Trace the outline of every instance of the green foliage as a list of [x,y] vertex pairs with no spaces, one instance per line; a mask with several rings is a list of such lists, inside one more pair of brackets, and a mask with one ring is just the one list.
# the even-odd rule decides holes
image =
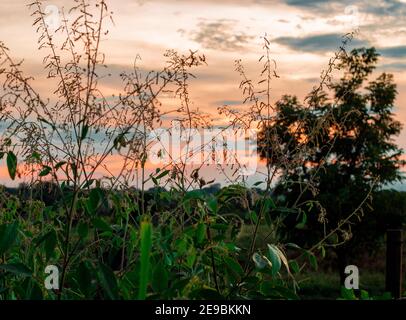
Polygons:
[[[77,211],[83,214],[80,220],[72,222],[69,232],[71,244],[66,247],[67,225],[58,213],[62,208],[55,205],[51,207],[40,206],[38,214],[45,220],[39,222],[36,217],[24,215],[21,204],[13,223],[5,223],[0,226],[0,281],[1,285],[0,298],[5,299],[58,299],[58,292],[45,289],[42,282],[48,274],[43,273],[47,265],[63,266],[66,261],[64,257],[68,254],[69,267],[64,276],[63,289],[60,294],[62,299],[226,299],[234,298],[265,299],[278,298],[297,299],[295,282],[291,271],[299,273],[298,262],[288,261],[282,245],[268,244],[255,248],[250,257],[250,243],[240,243],[238,230],[242,227],[240,217],[233,215],[221,214],[230,205],[228,201],[238,195],[243,199],[249,190],[237,186],[222,190],[217,194],[207,194],[198,190],[186,193],[171,189],[171,196],[178,200],[177,214],[170,213],[172,204],[161,202],[168,190],[150,191],[154,196],[144,204],[156,211],[147,211],[143,216],[139,215],[138,206],[132,199],[138,192],[107,191],[96,188],[81,193],[76,197]],[[61,204],[72,201],[71,193],[62,194]],[[270,200],[260,200],[268,211],[274,207]],[[103,203],[109,203],[108,214],[101,214]],[[265,217],[256,212],[260,223],[265,223]],[[181,223],[187,216],[188,222]],[[260,206],[251,210],[261,210]]]

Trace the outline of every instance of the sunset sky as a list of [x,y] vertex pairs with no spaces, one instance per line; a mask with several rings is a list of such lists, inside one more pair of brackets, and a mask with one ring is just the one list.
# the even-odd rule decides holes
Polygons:
[[[197,50],[206,55],[208,65],[196,71],[197,79],[192,81],[191,94],[195,107],[214,115],[218,107],[225,104],[240,105],[242,100],[238,87],[240,80],[234,69],[234,61],[241,58],[252,78],[259,74],[258,59],[261,55],[261,37],[266,34],[270,40],[273,57],[276,61],[280,78],[273,83],[274,102],[284,94],[296,94],[302,99],[318,81],[321,70],[326,67],[329,59],[340,44],[342,35],[359,28],[359,32],[353,42],[352,47],[375,46],[382,55],[376,74],[386,71],[394,74],[399,93],[395,110],[399,120],[406,124],[406,0],[367,0],[349,1],[296,0],[122,0],[108,1],[110,9],[114,12],[114,24],[109,27],[110,32],[102,44],[102,50],[107,54],[106,63],[111,67],[109,72],[116,73],[131,69],[136,56],[140,54],[142,67],[146,69],[156,69],[164,64],[162,56],[167,49],[174,49],[183,52],[189,49]],[[37,37],[32,26],[33,19],[26,5],[30,1],[14,0],[0,0],[0,38],[10,49],[14,57],[25,60],[25,71],[40,80],[43,74],[41,70],[42,54],[37,49]],[[118,93],[122,85],[113,77],[103,82],[104,91]],[[44,6],[53,5],[59,8],[70,8],[72,0],[43,1]],[[47,83],[39,80],[34,86],[40,91],[46,93],[48,89]],[[396,141],[406,150],[406,129]],[[5,163],[1,162],[1,177],[5,176]]]

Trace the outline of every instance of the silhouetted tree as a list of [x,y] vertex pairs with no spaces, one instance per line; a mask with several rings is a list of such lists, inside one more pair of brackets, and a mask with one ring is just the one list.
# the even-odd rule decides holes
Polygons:
[[[302,194],[301,203],[307,205],[306,210],[297,202],[293,204],[298,208],[299,215],[286,222],[298,226],[300,230],[295,231],[295,237],[303,243],[311,243],[322,233],[335,228],[350,214],[356,211],[365,198],[381,188],[384,184],[401,179],[400,167],[405,163],[401,159],[402,152],[392,139],[400,133],[402,126],[400,122],[394,119],[393,110],[397,91],[392,75],[383,73],[374,80],[368,81],[376,65],[379,56],[374,48],[353,50],[349,55],[343,55],[339,66],[345,73],[337,83],[332,84],[330,88],[334,94],[334,104],[329,101],[327,93],[321,91],[316,95],[312,95],[304,108],[294,96],[285,96],[276,105],[278,116],[275,122],[261,133],[261,157],[267,157],[264,146],[267,129],[277,133],[288,158],[290,150],[300,147],[314,147],[318,149],[304,163],[298,164],[294,169],[284,170],[278,186],[286,196],[286,202],[292,205],[298,194]],[[355,234],[358,241],[363,235],[357,233],[357,220],[353,220],[339,228],[335,243],[346,242],[336,248],[340,273],[343,279],[343,271],[348,262],[349,255],[355,243],[351,236]],[[305,141],[319,119],[330,111],[333,121],[318,133],[317,141],[313,140]],[[302,183],[312,181],[309,188],[302,188]],[[362,208],[356,216],[361,219],[365,212]],[[296,220],[307,221],[305,226]],[[313,202],[315,194],[317,203]]]

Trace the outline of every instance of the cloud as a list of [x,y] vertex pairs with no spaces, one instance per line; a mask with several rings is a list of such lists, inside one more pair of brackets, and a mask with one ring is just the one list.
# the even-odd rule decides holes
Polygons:
[[325,5],[330,2],[338,2],[336,1],[317,0],[286,0],[286,3],[289,5],[293,6],[310,7],[318,7],[322,5]]
[[369,13],[378,16],[391,16],[404,17],[406,14],[406,4],[404,1],[396,0],[355,0],[357,1],[351,0],[282,0],[287,4],[291,6],[300,7],[304,9],[310,10],[314,11],[315,10],[323,12],[329,12],[334,7],[336,8],[349,6],[350,5],[355,6],[362,12]]
[[226,105],[230,106],[241,105],[242,103],[242,101],[234,100],[223,100],[219,101],[215,101],[214,104],[217,105],[222,105],[222,106]]
[[204,48],[217,50],[228,51],[244,50],[244,48],[254,37],[235,29],[236,22],[235,20],[221,19],[220,20],[210,21],[203,21],[198,24],[198,30],[191,33],[191,40],[200,43]]
[[[280,37],[272,40],[281,45],[286,46],[293,50],[318,53],[318,52],[335,51],[339,48],[342,43],[343,39],[343,35],[334,33],[326,34],[309,36],[305,37]],[[367,42],[357,39],[353,39],[350,43],[349,47],[357,47],[368,46]]]
[[405,57],[406,59],[406,46],[397,46],[393,47],[389,47],[378,49],[378,53],[379,52],[383,55],[389,57],[397,58],[401,58]]
[[406,15],[406,3],[398,0],[386,0],[382,1],[377,1],[377,5],[372,4],[367,2],[365,3],[364,8],[365,12],[380,16],[402,16],[402,17]]
[[378,67],[378,69],[385,71],[392,71],[390,72],[402,71],[406,70],[406,62],[396,62],[394,63],[384,64]]

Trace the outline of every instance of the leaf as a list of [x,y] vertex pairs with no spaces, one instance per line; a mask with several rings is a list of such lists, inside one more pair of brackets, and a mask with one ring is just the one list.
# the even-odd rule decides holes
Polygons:
[[310,265],[316,270],[318,269],[318,265],[316,257],[314,254],[308,251],[307,250],[306,254],[309,260]]
[[26,278],[24,282],[23,283],[21,290],[22,290],[22,296],[23,296],[25,300],[42,300],[43,298],[42,289],[36,280],[32,278]]
[[17,238],[18,224],[19,223],[15,222],[11,224],[5,224],[0,226],[0,256],[4,254],[12,247],[15,242]]
[[193,268],[193,266],[196,260],[197,255],[195,247],[192,245],[191,245],[188,250],[186,258],[186,264],[189,268]]
[[305,228],[306,226],[307,221],[307,217],[306,213],[304,213],[302,214],[302,218],[301,222],[296,225],[295,228],[300,229],[300,230]]
[[97,180],[93,179],[90,179],[86,181],[85,182],[82,187],[84,189],[88,188]]
[[147,291],[147,287],[149,280],[150,258],[151,249],[152,245],[152,226],[150,222],[144,221],[141,224],[141,233],[140,231],[141,239],[141,246],[140,269],[140,275],[138,297],[139,300],[145,300]]
[[95,214],[98,208],[102,198],[102,193],[101,189],[97,188],[90,190],[89,196],[86,202],[86,207],[88,211],[91,215]]
[[10,264],[4,264],[0,265],[0,270],[13,273],[17,275],[26,276],[31,276],[32,274],[32,272],[28,267],[21,263],[14,263]]
[[302,248],[296,244],[294,243],[288,243],[284,245],[286,246],[284,247],[294,248],[292,249],[302,250]]
[[370,300],[370,298],[369,294],[366,290],[362,290],[360,291],[361,299],[364,300]]
[[106,292],[109,298],[113,300],[118,300],[119,298],[117,280],[116,282],[116,277],[112,270],[106,265],[102,263],[99,264],[99,269],[98,276],[101,284],[103,288]]
[[181,239],[177,239],[175,243],[176,243],[176,247],[177,253],[178,255],[182,255],[186,252],[188,243],[187,238],[183,237]]
[[62,161],[58,162],[55,166],[55,170],[57,170],[61,168],[61,167],[67,163],[66,161]]
[[82,222],[80,223],[79,223],[77,231],[78,231],[78,234],[81,239],[85,239],[87,237],[89,229],[89,227],[87,223]]
[[194,190],[187,192],[184,197],[183,200],[184,201],[195,199],[198,200],[204,200],[204,194],[202,190]]
[[292,260],[288,262],[290,263],[289,264],[290,268],[294,274],[299,273],[300,269],[299,264],[296,262],[298,261]]
[[8,171],[11,179],[14,180],[16,175],[17,167],[17,158],[15,154],[11,151],[10,150],[7,154],[7,159],[6,159]]
[[92,277],[93,273],[92,271],[89,263],[85,261],[82,261],[79,266],[76,273],[76,279],[80,289],[83,294],[87,297],[90,295],[92,287]]
[[218,209],[218,203],[216,198],[211,198],[211,199],[207,201],[207,205],[209,209],[210,209],[212,213],[217,213]]
[[324,259],[326,255],[326,251],[324,246],[320,246],[320,248],[319,248],[321,252],[321,257]]
[[280,253],[279,249],[274,245],[272,245],[268,244],[268,257],[270,261],[272,264],[272,275],[276,275],[280,270],[282,264],[281,260]]
[[47,124],[52,127],[52,129],[56,130],[54,129],[56,129],[55,125],[54,125],[45,119],[41,117],[38,117],[38,120],[41,122],[43,122]]
[[270,197],[269,197],[265,199],[264,208],[264,212],[268,212],[271,208],[274,209],[276,208],[276,206],[272,198]]
[[160,293],[168,288],[168,273],[163,263],[158,263],[153,270],[152,285],[153,290],[157,293]]
[[89,127],[86,123],[82,128],[81,136],[80,140],[83,141],[86,137],[88,133],[89,129]]
[[196,229],[196,240],[198,244],[202,244],[206,237],[206,226],[203,222],[199,223]]
[[346,300],[357,300],[356,296],[353,290],[354,289],[346,289],[343,285],[341,288],[341,297]]
[[44,166],[42,170],[39,174],[40,177],[43,177],[48,175],[51,171],[52,170],[51,167],[47,166]]
[[227,267],[239,276],[241,276],[245,273],[244,272],[239,262],[234,259],[230,257],[225,256],[223,259]]
[[101,218],[98,217],[98,218],[93,219],[93,223],[94,227],[103,231],[110,232],[112,232],[113,231],[110,225],[105,221]]
[[254,253],[252,257],[253,260],[255,264],[258,269],[263,269],[268,265],[268,261],[261,256],[260,254],[256,253]]
[[41,158],[40,154],[36,151],[34,151],[31,156],[32,161],[33,160],[40,161],[41,159]]
[[44,246],[45,247],[46,259],[48,260],[54,255],[54,251],[57,243],[57,236],[55,230],[51,230],[47,237],[46,238]]
[[158,180],[164,177],[170,173],[170,170],[165,170],[162,172],[157,176],[154,178]]
[[256,224],[258,223],[258,217],[255,211],[250,211],[250,217],[253,223]]

